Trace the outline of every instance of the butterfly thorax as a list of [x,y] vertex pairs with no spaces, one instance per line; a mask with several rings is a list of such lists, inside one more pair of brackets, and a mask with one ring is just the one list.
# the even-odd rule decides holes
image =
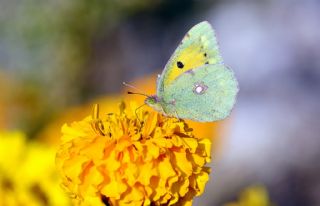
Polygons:
[[159,97],[155,95],[151,96],[150,96],[145,99],[145,103],[154,109],[159,112],[163,112],[163,109],[161,105],[161,101]]

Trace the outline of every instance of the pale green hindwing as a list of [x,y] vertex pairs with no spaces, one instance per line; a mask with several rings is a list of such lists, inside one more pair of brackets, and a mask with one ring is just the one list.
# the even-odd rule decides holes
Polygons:
[[170,85],[164,90],[162,97],[163,102],[162,106],[166,115],[175,116],[184,119],[189,119],[202,122],[210,122],[220,120],[226,118],[230,113],[235,103],[236,97],[238,90],[238,84],[234,76],[233,72],[222,64],[218,64],[216,65],[207,65],[186,72],[182,74]]
[[215,33],[211,26],[207,21],[203,21],[192,27],[184,37],[179,45],[169,60],[164,69],[161,75],[158,80],[157,90],[157,94],[161,96],[161,93],[174,82],[176,78],[185,72],[192,69],[199,68],[203,65],[210,64],[218,64],[223,62],[222,58],[221,58]]

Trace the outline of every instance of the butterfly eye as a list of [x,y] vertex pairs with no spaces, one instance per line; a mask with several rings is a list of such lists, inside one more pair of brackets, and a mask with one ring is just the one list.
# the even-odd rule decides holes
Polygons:
[[177,67],[181,69],[184,67],[184,64],[180,61],[177,62]]

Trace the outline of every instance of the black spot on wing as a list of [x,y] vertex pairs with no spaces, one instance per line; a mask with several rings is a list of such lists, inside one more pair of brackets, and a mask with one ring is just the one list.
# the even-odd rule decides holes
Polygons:
[[177,62],[177,67],[181,69],[184,67],[184,64],[180,61]]

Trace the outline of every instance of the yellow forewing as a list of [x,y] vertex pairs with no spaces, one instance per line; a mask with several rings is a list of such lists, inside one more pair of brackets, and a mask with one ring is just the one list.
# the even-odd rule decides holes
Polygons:
[[222,59],[219,53],[218,47],[216,39],[214,32],[212,28],[208,22],[202,22],[193,27],[189,31],[185,36],[180,44],[168,62],[160,78],[158,88],[158,92],[161,92],[177,78],[181,74],[189,70],[194,69],[206,64],[214,64],[221,63]]

